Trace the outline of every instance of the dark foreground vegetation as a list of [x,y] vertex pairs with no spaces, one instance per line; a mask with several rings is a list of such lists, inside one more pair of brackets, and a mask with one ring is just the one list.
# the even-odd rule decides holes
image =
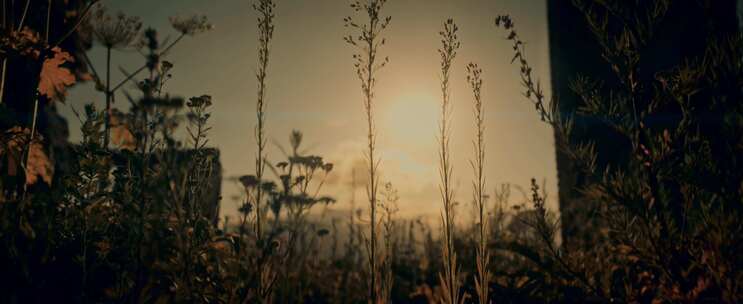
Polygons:
[[[733,303],[743,302],[743,95],[743,40],[738,30],[727,32],[715,27],[714,17],[692,21],[696,30],[708,38],[697,52],[684,55],[672,65],[658,67],[651,59],[667,16],[680,6],[693,5],[700,12],[712,9],[711,1],[573,1],[592,33],[611,79],[596,75],[572,75],[570,84],[577,104],[568,105],[544,92],[527,59],[525,44],[510,16],[493,16],[492,37],[513,45],[513,54],[501,56],[520,70],[525,100],[534,104],[538,117],[554,128],[560,153],[569,159],[580,181],[571,189],[579,199],[583,233],[559,237],[561,222],[576,221],[547,211],[542,188],[534,179],[517,205],[509,208],[510,186],[489,187],[482,164],[487,160],[484,108],[490,106],[480,95],[483,72],[476,63],[462,64],[456,54],[461,46],[455,20],[446,20],[441,31],[441,128],[439,137],[442,208],[440,224],[395,218],[398,196],[393,185],[380,183],[374,111],[378,71],[386,65],[384,31],[395,23],[384,14],[385,0],[353,1],[346,22],[362,94],[367,121],[367,147],[368,201],[359,214],[354,209],[342,220],[309,216],[310,210],[335,202],[332,196],[321,196],[324,178],[334,167],[320,156],[301,154],[302,134],[296,131],[290,135],[290,149],[283,158],[266,154],[265,110],[275,6],[272,0],[255,0],[258,32],[255,172],[237,179],[245,192],[238,219],[218,221],[219,152],[207,147],[212,98],[207,95],[183,99],[167,92],[172,66],[165,57],[180,41],[210,30],[206,17],[171,18],[177,37],[163,43],[153,29],[143,29],[139,19],[105,12],[95,0],[46,1],[2,1],[0,117],[0,303],[96,302],[129,303],[359,303],[363,302],[526,303],[532,302]],[[449,70],[467,68],[474,122],[473,199],[476,217],[462,226],[451,193],[453,169],[449,157]],[[66,143],[66,126],[54,111],[57,103],[64,102],[65,88],[82,81],[94,81],[104,103],[88,105],[77,114],[82,122],[82,142]],[[112,56],[122,49],[137,49],[145,56],[141,67],[122,68],[127,80],[111,84]],[[604,127],[618,149],[575,135],[595,125]],[[93,67],[86,53],[93,43],[107,49],[107,67]],[[116,104],[130,106],[127,112],[111,108],[118,91],[137,87]],[[179,128],[187,130],[187,139],[174,136]]]

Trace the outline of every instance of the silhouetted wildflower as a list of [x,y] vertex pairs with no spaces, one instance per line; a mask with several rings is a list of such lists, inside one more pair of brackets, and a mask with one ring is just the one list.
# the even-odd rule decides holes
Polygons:
[[209,22],[207,17],[203,15],[194,15],[189,17],[174,16],[169,18],[170,23],[173,28],[179,32],[184,35],[193,36],[213,29],[213,25]]
[[203,96],[195,97],[191,97],[187,103],[185,104],[189,107],[207,107],[212,105],[212,97],[208,95],[201,95]]
[[105,7],[100,6],[92,12],[89,19],[93,36],[96,40],[107,48],[122,49],[134,46],[141,33],[142,24],[139,17],[129,17],[120,12],[114,16],[107,13]]
[[251,188],[255,187],[259,184],[259,180],[253,175],[244,175],[239,178],[240,183],[246,188]]

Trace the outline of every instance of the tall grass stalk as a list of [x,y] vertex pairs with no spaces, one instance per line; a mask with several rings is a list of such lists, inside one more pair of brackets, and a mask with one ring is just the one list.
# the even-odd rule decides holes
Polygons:
[[[266,145],[265,130],[265,112],[267,72],[269,64],[270,44],[273,37],[274,25],[273,20],[275,16],[274,11],[276,6],[273,0],[260,0],[252,6],[259,13],[258,23],[259,33],[258,70],[256,74],[258,85],[256,108],[257,122],[255,129],[255,134],[257,146],[256,167],[256,178],[260,181],[262,180],[265,168],[265,149]],[[260,240],[262,236],[261,202],[263,194],[262,187],[257,187],[256,192],[256,217],[255,230],[257,238]]]
[[390,299],[394,282],[392,265],[395,255],[395,251],[393,247],[394,237],[395,215],[399,209],[397,205],[399,198],[398,191],[393,186],[391,182],[385,184],[382,194],[384,198],[383,202],[379,206],[382,210],[382,222],[384,245],[384,250],[381,268],[381,298],[386,302]]
[[478,218],[478,246],[476,250],[476,265],[477,275],[475,279],[475,286],[480,304],[487,304],[489,297],[489,283],[490,278],[489,265],[490,253],[488,250],[487,244],[489,237],[489,220],[486,209],[486,180],[484,172],[485,153],[484,138],[485,127],[484,124],[484,113],[481,95],[482,81],[482,70],[476,63],[470,63],[467,67],[467,81],[471,87],[473,94],[474,107],[473,107],[476,132],[476,136],[473,143],[475,156],[471,163],[475,176],[473,183],[473,195]]
[[[262,184],[266,161],[265,150],[266,146],[265,129],[265,115],[267,78],[267,74],[269,65],[270,45],[273,37],[275,16],[274,11],[276,4],[271,0],[258,0],[253,6],[254,10],[258,13],[258,27],[259,31],[258,42],[258,68],[256,75],[258,86],[256,108],[257,121],[255,129],[255,134],[257,149],[257,153],[255,167],[257,181]],[[265,260],[262,256],[258,263],[258,296],[261,302],[266,303],[271,302],[271,294],[273,282],[276,278],[269,266],[265,262],[261,262]],[[262,246],[263,230],[262,232],[263,221],[262,217],[263,211],[261,204],[263,200],[263,186],[257,186],[255,192],[255,230],[257,245]]]
[[369,180],[367,187],[367,193],[369,200],[369,208],[370,236],[367,242],[367,250],[369,262],[369,301],[380,302],[379,291],[380,287],[379,260],[377,245],[377,207],[378,199],[377,199],[379,179],[378,173],[379,161],[376,155],[376,133],[374,120],[373,103],[375,95],[376,73],[389,62],[388,57],[378,58],[379,47],[383,47],[386,41],[380,34],[389,26],[392,17],[379,15],[387,0],[364,0],[362,1],[353,1],[350,6],[356,13],[365,12],[368,19],[363,23],[356,23],[353,18],[349,16],[344,19],[346,27],[359,32],[355,34],[349,35],[343,38],[347,43],[355,47],[357,52],[353,55],[356,72],[361,84],[363,96],[363,104],[366,116],[367,126],[367,148],[366,155]]
[[452,184],[453,170],[450,159],[450,122],[451,109],[450,86],[449,82],[452,63],[460,46],[457,35],[458,28],[453,19],[448,19],[444,24],[444,29],[440,33],[442,40],[442,47],[438,50],[441,58],[441,84],[442,96],[439,141],[440,146],[439,157],[439,171],[441,182],[439,189],[442,197],[443,207],[442,219],[443,233],[442,253],[444,270],[439,276],[443,290],[443,302],[451,304],[457,304],[464,300],[460,298],[460,290],[459,273],[456,254],[454,247],[454,207],[455,203],[453,199],[454,192]]

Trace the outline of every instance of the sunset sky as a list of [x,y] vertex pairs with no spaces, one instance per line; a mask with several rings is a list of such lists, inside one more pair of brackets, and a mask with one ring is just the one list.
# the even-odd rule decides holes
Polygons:
[[[471,93],[465,81],[465,65],[470,62],[477,62],[484,70],[483,96],[486,113],[486,167],[489,190],[504,182],[526,186],[531,178],[546,179],[550,205],[556,202],[556,175],[552,131],[546,124],[541,123],[531,104],[521,94],[517,66],[510,65],[512,51],[502,32],[493,26],[495,15],[506,13],[513,17],[527,46],[528,56],[545,88],[549,89],[549,63],[545,0],[389,0],[384,13],[393,17],[386,35],[388,44],[380,52],[390,57],[390,64],[379,74],[375,107],[383,182],[390,181],[399,190],[401,215],[437,215],[441,207],[438,185],[436,133],[440,107],[438,33],[447,18],[452,17],[459,25],[462,48],[455,62],[452,75],[453,117],[452,142],[456,200],[470,206],[473,173],[470,164],[474,134]],[[287,146],[291,129],[302,130],[309,153],[322,156],[336,166],[323,192],[338,199],[335,209],[346,209],[352,192],[349,185],[352,169],[363,163],[365,129],[361,92],[351,57],[353,51],[341,38],[348,33],[341,20],[352,12],[346,0],[277,0],[276,23],[269,70],[267,105],[267,133],[273,142]],[[104,1],[111,10],[142,17],[144,24],[157,29],[162,37],[175,36],[167,21],[171,15],[206,14],[215,26],[214,31],[182,41],[166,59],[174,63],[173,78],[168,84],[167,90],[185,98],[205,94],[213,96],[211,145],[220,150],[224,176],[222,213],[235,214],[237,204],[230,198],[239,193],[238,187],[227,178],[254,172],[255,142],[253,130],[255,123],[257,41],[256,16],[247,0],[140,0]],[[103,106],[103,98],[89,83],[75,87],[60,110],[69,120],[73,141],[80,140],[79,124],[69,107],[80,108],[91,101]],[[114,53],[114,64],[133,71],[144,61],[136,51]],[[99,71],[103,70],[104,58],[101,48],[92,50],[92,58]],[[281,155],[273,144],[269,144],[269,160],[276,163]],[[361,205],[365,197],[363,188],[357,188],[357,204]],[[123,110],[129,109],[122,95],[115,106]],[[123,78],[116,67],[113,73],[115,80]],[[518,191],[513,191],[514,201],[522,198]]]

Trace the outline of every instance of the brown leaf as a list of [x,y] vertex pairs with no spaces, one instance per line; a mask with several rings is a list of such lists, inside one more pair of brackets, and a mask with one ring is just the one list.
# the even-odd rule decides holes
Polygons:
[[24,27],[23,29],[10,32],[7,36],[0,38],[0,44],[13,50],[23,56],[28,56],[34,59],[37,59],[40,53],[40,41],[39,34],[28,27]]
[[58,46],[51,50],[54,54],[52,58],[48,58],[44,61],[40,77],[39,85],[38,89],[40,94],[47,96],[51,100],[58,100],[62,101],[66,95],[66,88],[75,83],[75,77],[70,70],[61,66],[67,62],[73,62],[74,58],[69,53],[62,51]]
[[43,149],[42,138],[38,134],[29,146],[30,133],[32,132],[27,128],[23,128],[16,126],[7,130],[0,135],[0,142],[3,142],[0,146],[0,156],[7,153],[7,176],[17,176],[19,169],[22,165],[23,152],[27,144],[29,149],[25,169],[26,184],[31,185],[38,182],[38,177],[41,176],[42,180],[50,185],[53,174],[53,166]]
[[136,141],[134,136],[129,127],[124,113],[122,113],[115,109],[112,109],[110,113],[111,129],[111,137],[112,143],[121,149],[125,149],[133,151],[136,147]]
[[50,185],[54,171],[54,169],[49,159],[43,150],[41,143],[34,141],[29,148],[29,153],[25,170],[26,174],[26,185],[32,185],[38,182],[38,177],[40,176],[44,182]]
[[0,156],[7,154],[7,176],[17,176],[21,162],[21,160],[23,149],[26,145],[31,131],[27,128],[24,129],[19,126],[14,126],[3,133],[1,137],[3,143],[0,147]]

